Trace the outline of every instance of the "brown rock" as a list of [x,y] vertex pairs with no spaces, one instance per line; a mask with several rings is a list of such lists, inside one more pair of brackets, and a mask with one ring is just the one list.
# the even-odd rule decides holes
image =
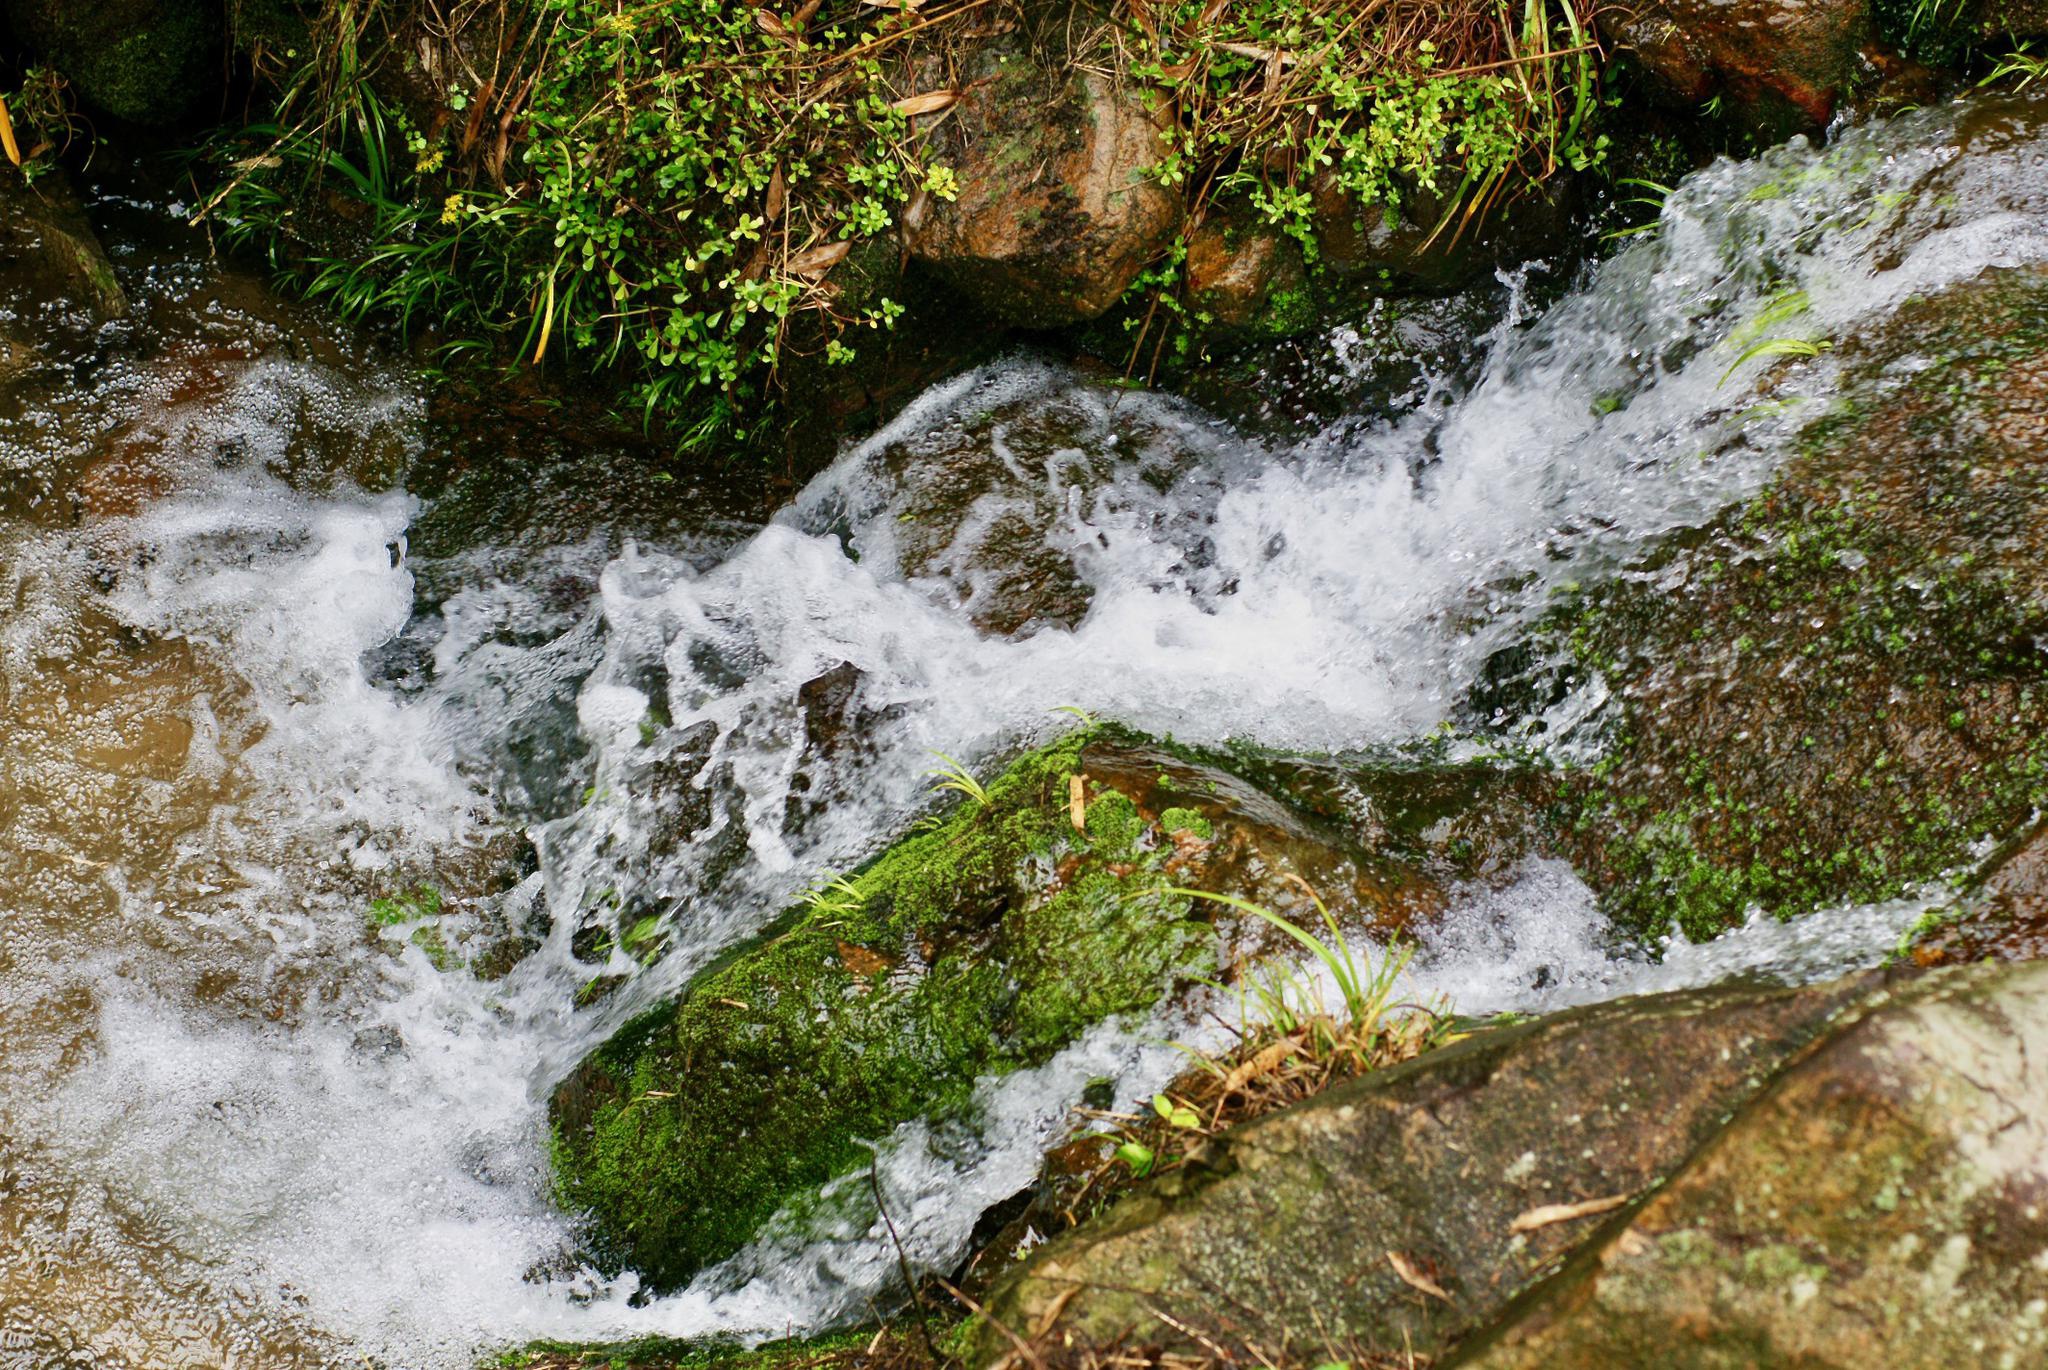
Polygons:
[[1461,1365],[1503,1370],[1654,1365],[1680,1370],[1732,1367],[1927,1367],[2040,1365],[2048,1355],[2048,1126],[2048,1078],[2034,1065],[2048,1049],[2048,964],[1946,972],[1849,1027],[1789,1072],[1626,1225],[1612,1231]]
[[1963,964],[1987,959],[2020,960],[2048,958],[2048,824],[2041,824],[2011,843],[1991,861],[1989,873],[1973,893],[1929,928],[1912,948],[1912,958],[1920,965]]
[[1722,94],[1754,125],[1786,132],[1824,126],[1833,115],[1836,103],[1859,70],[1859,52],[1873,37],[1868,0],[1634,0],[1630,4],[1601,10],[1598,22],[1602,38],[1636,59],[1657,93],[1677,106],[1694,107]]
[[954,202],[931,199],[905,218],[906,241],[913,256],[931,264],[949,283],[1000,319],[1025,327],[1056,327],[1097,318],[1115,303],[1149,262],[1169,245],[1181,222],[1181,199],[1148,174],[1167,152],[1164,119],[1137,93],[1090,71],[1054,78],[1014,54],[1000,66],[991,53],[987,70],[935,131],[943,160],[954,168],[961,191]]
[[1245,227],[1214,219],[1205,222],[1189,236],[1185,272],[1190,300],[1196,310],[1208,315],[1213,326],[1238,331],[1258,325],[1277,293],[1300,289],[1306,275],[1297,246],[1272,229]]

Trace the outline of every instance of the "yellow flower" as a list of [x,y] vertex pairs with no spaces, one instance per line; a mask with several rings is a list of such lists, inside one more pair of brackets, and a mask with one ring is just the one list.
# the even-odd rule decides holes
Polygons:
[[445,162],[445,150],[441,148],[436,148],[419,156],[415,168],[416,174],[428,174],[438,170]]
[[458,192],[446,197],[440,219],[441,224],[453,224],[458,221],[464,209],[464,196]]

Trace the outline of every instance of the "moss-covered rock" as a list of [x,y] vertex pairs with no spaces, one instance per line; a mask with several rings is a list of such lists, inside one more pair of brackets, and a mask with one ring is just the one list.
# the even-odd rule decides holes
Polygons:
[[[822,889],[762,938],[696,978],[682,998],[628,1025],[561,1085],[553,1104],[556,1181],[565,1204],[592,1214],[598,1252],[666,1287],[739,1248],[767,1220],[865,1162],[870,1143],[910,1119],[962,1117],[981,1078],[1041,1063],[1104,1018],[1149,1011],[1198,976],[1231,975],[1284,942],[1269,926],[1211,902],[1175,892],[1191,888],[1249,899],[1293,920],[1315,922],[1320,897],[1354,926],[1385,938],[1443,905],[1447,882],[1497,872],[1520,848],[1484,836],[1479,818],[1444,824],[1438,809],[1511,808],[1512,776],[1417,774],[1394,764],[1366,772],[1313,763],[1238,763],[1261,777],[1257,786],[1199,754],[1094,726],[1019,759],[942,823],[910,834],[860,873]],[[1363,787],[1375,820],[1316,810]]]
[[1885,326],[1844,346],[1844,401],[1806,434],[1802,451],[1766,493],[1705,531],[1681,539],[1564,616],[1580,667],[1601,673],[1612,691],[1610,755],[1568,785],[1562,810],[1576,858],[1628,931],[1656,935],[1674,923],[1699,938],[1738,922],[1752,904],[1787,917],[1836,901],[1891,898],[1915,883],[1975,865],[1982,843],[2012,836],[2048,798],[2048,469],[2048,278],[2035,271],[1998,272],[1905,307]]
[[1077,829],[1073,787],[1091,734],[1083,733],[1023,757],[936,828],[907,837],[866,870],[793,913],[771,936],[696,979],[685,998],[636,1021],[593,1056],[560,1090],[554,1104],[557,1179],[565,1202],[594,1213],[604,1251],[668,1285],[735,1249],[792,1197],[858,1165],[863,1145],[909,1119],[965,1107],[977,1076],[1041,1062],[1103,1016],[1148,1007],[1178,978],[1213,968],[1213,936],[1184,897],[1161,895],[1175,849],[1122,793],[1082,790]]
[[1946,972],[1845,1029],[1785,1075],[1644,1208],[1600,1240],[1460,1365],[1505,1370],[1652,1365],[1692,1370],[1712,1367],[2040,1365],[2048,1358],[2048,1217],[2040,1203],[2048,1178],[2048,1079],[2033,1063],[2048,1047],[2048,964]]
[[70,0],[5,0],[4,15],[18,40],[64,74],[84,98],[103,111],[132,122],[152,125],[173,122],[191,112],[208,89],[218,89],[223,68],[223,6],[216,0],[97,0],[83,4]]
[[992,1293],[973,1363],[992,1364],[1011,1350],[992,1324],[1039,1331],[1055,1364],[1088,1364],[1113,1348],[1161,1357],[1215,1355],[1246,1363],[1307,1364],[1338,1357],[1369,1364],[1435,1356],[1489,1321],[1597,1229],[1603,1214],[1635,1200],[1681,1166],[1730,1114],[1879,983],[1868,975],[1805,990],[1730,988],[1625,1001],[1492,1030],[1224,1133],[1149,1188],[1040,1250]]
[[599,1344],[546,1341],[503,1352],[482,1363],[477,1370],[838,1370],[866,1364],[871,1345],[886,1350],[885,1361],[894,1356],[902,1339],[899,1334],[864,1331],[770,1342],[750,1349],[730,1340],[686,1340],[658,1337]]

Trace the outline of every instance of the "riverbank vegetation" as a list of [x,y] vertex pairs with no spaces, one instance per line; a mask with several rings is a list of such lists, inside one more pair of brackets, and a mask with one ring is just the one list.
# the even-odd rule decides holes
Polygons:
[[[1318,199],[1343,198],[1347,217],[1426,209],[1430,234],[1450,241],[1530,187],[1601,156],[1599,60],[1587,0],[1338,3],[1316,0],[1052,7],[1009,0],[809,0],[788,7],[695,0],[487,0],[458,4],[325,0],[314,13],[250,4],[238,9],[236,42],[257,74],[250,119],[208,145],[199,215],[225,242],[263,253],[283,276],[350,316],[383,320],[442,354],[559,365],[616,380],[642,419],[663,422],[685,443],[739,439],[795,365],[841,366],[903,320],[899,228],[961,190],[930,136],[961,98],[966,50],[995,42],[1057,73],[1098,73],[1143,99],[1167,134],[1149,175],[1179,195],[1186,225],[1229,211],[1316,250]],[[1184,284],[1185,229],[1132,290],[1171,294]]]

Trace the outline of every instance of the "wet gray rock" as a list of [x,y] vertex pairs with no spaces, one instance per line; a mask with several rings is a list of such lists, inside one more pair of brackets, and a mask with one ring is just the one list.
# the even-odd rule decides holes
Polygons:
[[[1152,1187],[1041,1251],[990,1297],[993,1320],[1038,1334],[1077,1363],[1113,1347],[1202,1356],[1212,1344],[1249,1362],[1261,1354],[1281,1363],[1309,1358],[1436,1355],[1496,1319],[1514,1298],[1552,1273],[1617,1204],[1632,1203],[1672,1175],[1747,1101],[1841,1016],[1880,993],[1880,977],[1865,975],[1806,989],[1729,988],[1624,1001],[1485,1033],[1226,1133]],[[978,1361],[991,1363],[1010,1348],[993,1327],[981,1328]]]
[[1458,1364],[1501,1370],[1657,1365],[1679,1370],[1729,1366],[2023,1366],[2048,1359],[2048,1095],[2048,964],[1948,971],[1848,1027],[1787,1073],[1651,1202],[1595,1243],[1525,1309]]

